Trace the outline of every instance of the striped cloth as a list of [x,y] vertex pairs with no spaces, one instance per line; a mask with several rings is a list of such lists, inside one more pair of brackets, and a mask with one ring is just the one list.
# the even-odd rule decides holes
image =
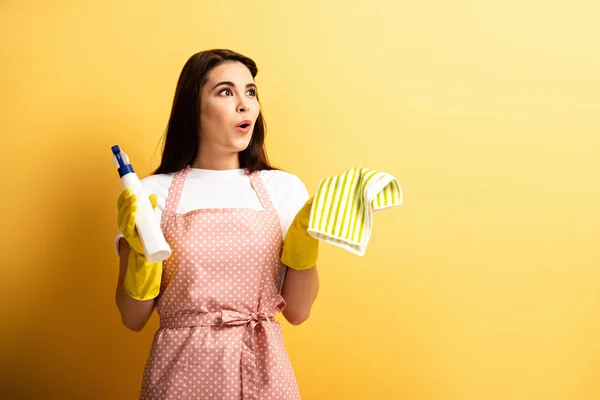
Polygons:
[[312,237],[343,248],[355,254],[363,256],[371,235],[373,220],[373,212],[396,205],[401,205],[403,201],[402,191],[398,182],[392,175],[367,168],[355,167],[341,174],[321,180],[312,204],[307,231]]

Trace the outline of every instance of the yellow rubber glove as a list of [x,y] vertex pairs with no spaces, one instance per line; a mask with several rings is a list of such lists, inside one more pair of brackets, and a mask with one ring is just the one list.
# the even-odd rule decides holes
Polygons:
[[[137,209],[136,196],[132,193],[130,189],[125,189],[121,194],[117,202],[118,210],[118,225],[121,232],[128,243],[131,249],[128,260],[127,268],[123,284],[126,292],[133,298],[139,300],[147,300],[152,299],[158,296],[160,289],[160,284],[162,276],[162,262],[153,263],[147,260],[144,255],[142,242],[136,227],[135,213]],[[149,196],[153,209],[156,209],[157,203],[157,197],[154,193]]]
[[298,270],[306,270],[312,268],[316,264],[318,257],[318,249],[319,241],[308,234],[307,230],[310,213],[314,197],[311,197],[299,211],[288,229],[284,242],[281,260],[284,264],[291,268]]

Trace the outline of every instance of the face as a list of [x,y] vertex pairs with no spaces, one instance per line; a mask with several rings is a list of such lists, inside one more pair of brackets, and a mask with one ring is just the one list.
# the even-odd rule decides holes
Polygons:
[[201,92],[200,105],[200,141],[203,148],[214,154],[236,153],[245,150],[250,142],[256,121],[260,111],[257,96],[257,90],[252,75],[246,66],[239,62],[226,62],[216,67],[210,71]]

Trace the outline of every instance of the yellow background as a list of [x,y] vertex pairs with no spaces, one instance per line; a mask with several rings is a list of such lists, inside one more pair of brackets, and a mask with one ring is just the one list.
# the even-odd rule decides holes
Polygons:
[[321,291],[309,320],[297,328],[284,323],[286,342],[304,399],[522,400],[588,400],[600,398],[600,182],[600,53],[598,49],[600,5],[591,1],[371,1],[367,2],[205,1],[4,1],[0,6],[0,112],[2,180],[2,244],[0,372],[2,398],[134,399],[138,392],[142,370],[157,321],[155,317],[141,334],[123,328],[113,299],[118,265],[112,242],[116,229],[116,199],[121,190],[109,147],[120,143],[142,177],[159,164],[160,150],[156,148],[167,122],[177,77],[187,57],[200,50],[227,47],[254,58],[259,67],[258,83],[268,128],[269,155],[276,165],[301,177],[313,194],[320,179],[360,164],[392,173],[403,185],[405,205],[375,213],[374,235],[363,259],[331,246],[321,246]]

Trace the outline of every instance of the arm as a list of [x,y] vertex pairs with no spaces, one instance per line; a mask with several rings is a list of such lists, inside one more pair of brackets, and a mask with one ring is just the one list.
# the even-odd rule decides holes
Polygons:
[[118,282],[116,289],[115,298],[116,303],[121,315],[122,323],[128,328],[136,332],[141,331],[149,319],[154,309],[155,303],[155,299],[145,300],[137,300],[128,295],[124,288],[123,284],[128,263],[130,248],[129,243],[124,239],[120,239],[119,246],[120,264]]
[[287,304],[282,313],[288,322],[294,325],[298,325],[305,321],[309,317],[312,306],[317,296],[319,289],[319,279],[316,265],[311,268],[306,270],[296,270],[288,267],[286,276],[283,285],[281,294]]

